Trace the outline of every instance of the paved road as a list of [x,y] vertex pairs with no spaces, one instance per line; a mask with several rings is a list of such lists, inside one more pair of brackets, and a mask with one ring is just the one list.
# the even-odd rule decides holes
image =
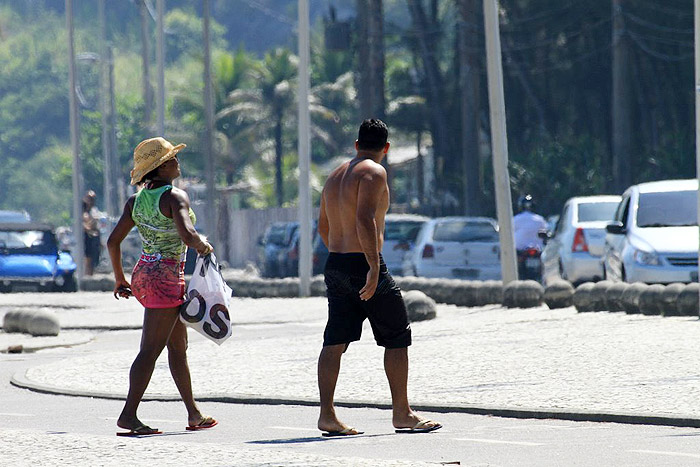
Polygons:
[[[294,405],[246,405],[203,402],[204,409],[221,419],[221,425],[209,433],[182,433],[184,412],[179,402],[145,402],[142,417],[168,431],[169,436],[128,441],[114,437],[114,420],[122,402],[41,394],[9,386],[11,375],[33,386],[44,386],[65,392],[100,393],[121,398],[126,391],[127,371],[138,346],[141,309],[134,300],[117,302],[107,293],[51,294],[3,294],[0,313],[19,307],[47,306],[57,312],[64,328],[58,338],[42,338],[41,345],[69,345],[26,354],[0,354],[0,398],[4,403],[0,413],[0,459],[22,460],[18,464],[167,464],[206,458],[214,465],[407,465],[460,461],[462,465],[692,465],[700,462],[700,431],[696,429],[573,422],[558,420],[516,420],[454,413],[466,407],[559,410],[575,413],[636,413],[640,418],[671,414],[700,419],[697,319],[636,316],[607,313],[578,314],[573,310],[508,310],[492,307],[468,309],[439,305],[437,320],[413,324],[415,340],[411,352],[410,395],[413,403],[452,413],[428,414],[446,424],[445,429],[428,435],[401,436],[393,434],[386,409],[341,408],[342,417],[368,434],[356,439],[324,440],[315,429],[317,407]],[[202,400],[283,400],[314,404],[317,398],[315,368],[325,316],[324,299],[236,299],[234,307],[234,336],[220,347],[191,332],[190,363],[196,395]],[[381,362],[381,350],[375,346],[368,328],[362,340],[352,345],[344,359],[338,391],[338,401],[384,407],[390,402]],[[149,393],[153,397],[177,398],[164,359],[159,361]],[[0,333],[0,349],[21,342],[29,348],[37,338]]]

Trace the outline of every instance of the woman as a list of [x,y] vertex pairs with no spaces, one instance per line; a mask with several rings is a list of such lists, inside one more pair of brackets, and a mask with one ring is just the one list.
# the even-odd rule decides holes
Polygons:
[[[194,228],[195,218],[186,192],[172,186],[172,181],[181,175],[177,154],[185,145],[174,146],[165,139],[158,137],[142,141],[134,151],[134,167],[131,173],[131,185],[144,184],[144,188],[127,200],[121,217],[110,236],[107,243],[115,278],[114,298],[134,296],[145,308],[140,351],[130,369],[127,400],[117,422],[118,426],[130,431],[117,434],[129,436],[161,433],[156,429],[147,426],[137,418],[137,409],[151,378],[157,358],[167,344],[170,371],[188,412],[188,429],[193,430],[213,427],[218,423],[213,418],[203,416],[196,404],[192,392],[191,379],[186,356],[187,342],[187,329],[177,317],[185,294],[184,264],[187,247],[192,247],[201,255],[207,255],[214,249]],[[143,242],[142,254],[132,273],[131,284],[125,278],[121,260],[121,243],[135,225]]]

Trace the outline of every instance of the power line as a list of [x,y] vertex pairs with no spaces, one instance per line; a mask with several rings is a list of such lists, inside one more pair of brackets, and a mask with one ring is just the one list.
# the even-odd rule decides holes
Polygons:
[[628,35],[636,45],[640,47],[643,51],[652,56],[658,59],[669,62],[676,62],[686,60],[694,57],[694,53],[691,52],[687,54],[677,55],[671,55],[657,51],[651,48],[648,44],[644,43],[643,39],[638,35],[628,31]]
[[666,32],[671,32],[681,34],[694,34],[694,28],[682,29],[663,26],[657,24],[646,20],[630,13],[625,11],[620,13],[633,22],[645,27],[656,30]]

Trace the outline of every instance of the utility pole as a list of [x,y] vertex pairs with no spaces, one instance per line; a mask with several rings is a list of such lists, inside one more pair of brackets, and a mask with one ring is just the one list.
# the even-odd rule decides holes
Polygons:
[[65,0],[66,19],[68,34],[69,72],[69,106],[70,134],[72,153],[72,180],[73,202],[73,231],[75,243],[73,254],[77,266],[76,279],[79,291],[81,285],[84,269],[84,242],[82,222],[82,206],[81,173],[78,110],[76,91],[76,73],[73,16],[73,0]]
[[518,279],[512,222],[513,217],[511,193],[508,169],[508,149],[501,51],[498,12],[498,0],[483,0],[486,41],[487,65],[493,168],[501,250],[501,261],[503,285]]
[[98,5],[98,11],[100,31],[101,81],[101,90],[100,94],[102,133],[103,167],[103,196],[104,208],[109,219],[115,214],[113,206],[112,190],[112,186],[114,179],[112,172],[113,165],[112,162],[111,145],[112,139],[110,135],[111,122],[113,117],[110,112],[110,96],[108,88],[111,79],[110,75],[111,61],[107,51],[109,47],[107,42],[106,21],[105,0],[99,0]]
[[149,13],[145,1],[147,0],[141,0],[139,4],[141,23],[141,44],[142,66],[142,82],[143,90],[142,90],[144,105],[144,126],[150,128],[152,121],[153,93],[150,81],[150,43],[149,20]]
[[157,0],[157,33],[156,37],[157,57],[157,97],[156,101],[157,111],[157,130],[158,136],[165,137],[165,91],[164,68],[165,57],[164,54],[164,11],[165,7],[164,4],[165,0]]
[[632,118],[631,109],[632,104],[630,62],[630,48],[629,39],[625,29],[624,9],[628,0],[613,0],[612,5],[613,28],[612,35],[612,86],[612,164],[613,186],[614,191],[621,193],[630,185],[632,180],[631,175]]
[[299,293],[300,297],[306,297],[310,295],[310,280],[312,269],[311,254],[311,227],[312,221],[310,187],[310,147],[309,74],[310,52],[309,27],[309,7],[308,0],[298,0],[299,67],[298,74],[298,142],[299,172],[299,272],[300,284]]
[[[207,203],[206,207],[207,223],[209,240],[214,247],[217,248],[221,245],[218,240],[217,203],[217,198],[214,173],[215,161],[215,157],[213,144],[214,130],[214,118],[211,70],[210,29],[210,0],[203,0],[203,31],[204,53],[204,104],[206,128],[204,138],[204,144],[206,168]],[[225,258],[224,251],[219,253],[220,258]]]
[[462,204],[464,214],[472,216],[479,214],[481,209],[480,169],[479,120],[479,75],[476,69],[476,49],[478,42],[478,29],[476,23],[478,16],[478,0],[459,0],[459,10],[458,29],[460,93],[461,101],[461,134]]
[[[700,0],[694,0],[694,24],[695,60],[695,107],[696,126],[695,130],[696,138],[696,176],[700,182]],[[698,196],[698,212],[700,212],[700,196]],[[699,248],[698,256],[700,265],[700,250]]]

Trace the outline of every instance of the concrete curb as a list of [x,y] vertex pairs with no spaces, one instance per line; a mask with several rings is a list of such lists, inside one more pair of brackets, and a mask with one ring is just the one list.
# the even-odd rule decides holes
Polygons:
[[[524,419],[552,419],[585,422],[594,422],[700,428],[700,419],[681,415],[659,415],[587,411],[575,411],[551,408],[517,408],[478,406],[472,406],[460,404],[449,406],[448,405],[412,404],[413,409],[423,412],[448,413],[458,413]],[[210,402],[255,405],[285,405],[318,406],[318,400],[305,398],[291,399],[242,394],[234,396],[221,394],[197,397],[198,402]],[[117,400],[125,400],[125,395],[94,391],[82,391],[37,384],[26,378],[26,369],[13,375],[10,382],[14,386],[40,393],[59,395]],[[336,400],[335,405],[339,407],[354,408],[372,408],[390,410],[392,404],[373,401],[349,400]],[[181,401],[179,396],[146,394],[143,401]]]

